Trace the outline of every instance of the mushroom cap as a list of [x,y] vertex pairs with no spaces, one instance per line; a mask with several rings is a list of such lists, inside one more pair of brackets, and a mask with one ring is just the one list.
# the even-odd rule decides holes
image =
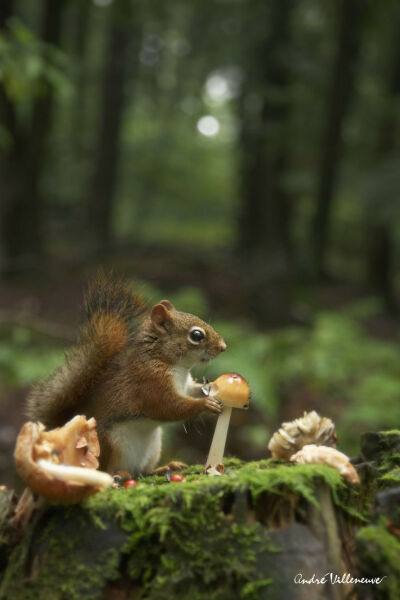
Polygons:
[[246,409],[249,407],[250,395],[250,389],[248,383],[242,376],[237,373],[227,373],[218,377],[211,385],[211,391],[213,395],[225,405],[230,407]]
[[94,484],[75,480],[71,478],[64,479],[51,474],[42,466],[48,461],[61,468],[66,464],[77,467],[82,472],[87,470],[97,473],[98,457],[100,450],[96,431],[95,430],[96,422],[93,418],[88,420],[83,416],[77,416],[62,427],[47,432],[42,423],[28,422],[24,424],[18,436],[14,453],[15,462],[18,473],[34,494],[41,495],[51,501],[61,503],[76,503],[104,488],[104,484]]
[[274,459],[285,459],[289,460],[291,456],[303,447],[311,444],[336,447],[337,438],[334,424],[329,418],[320,416],[315,410],[308,412],[304,412],[303,416],[292,421],[282,423],[278,431],[275,432],[269,442],[268,447]]
[[329,466],[338,470],[342,477],[352,483],[356,484],[360,483],[359,475],[345,454],[331,447],[323,446],[318,446],[314,444],[305,445],[305,446],[290,458],[290,461],[302,464],[324,464]]

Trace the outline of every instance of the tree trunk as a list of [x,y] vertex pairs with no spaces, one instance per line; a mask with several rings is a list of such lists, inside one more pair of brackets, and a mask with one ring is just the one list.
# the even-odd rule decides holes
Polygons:
[[387,223],[375,223],[370,225],[366,236],[367,246],[368,276],[369,283],[373,291],[378,294],[383,299],[386,310],[390,313],[395,314],[398,309],[397,305],[393,279],[393,267],[394,245],[392,233],[392,227]]
[[[31,119],[31,125],[27,141],[27,158],[25,166],[25,191],[21,213],[21,233],[24,234],[28,229],[32,232],[30,237],[28,249],[35,253],[41,253],[43,249],[43,234],[42,230],[43,220],[43,199],[40,187],[46,155],[47,140],[51,129],[54,103],[54,91],[51,84],[43,82],[44,92],[34,100]],[[45,42],[54,46],[58,46],[60,42],[62,15],[66,0],[46,0],[44,6],[41,38]]]
[[[246,70],[248,74],[240,104],[242,128],[240,139],[240,176],[241,200],[238,225],[239,251],[246,259],[246,270],[250,292],[249,307],[260,322],[271,320],[278,322],[286,319],[289,311],[289,296],[285,285],[288,280],[292,259],[290,236],[291,218],[290,200],[284,188],[283,180],[287,167],[289,148],[287,132],[287,124],[289,108],[288,85],[289,73],[288,48],[290,41],[290,17],[293,4],[291,0],[274,0],[266,5],[263,16],[266,30],[261,39],[255,40],[247,61]],[[262,102],[259,115],[247,110],[251,94],[257,94]],[[271,29],[268,34],[267,23]]]
[[320,154],[321,158],[318,175],[316,198],[316,205],[312,228],[313,256],[314,269],[318,277],[324,277],[327,271],[326,266],[326,256],[333,199],[339,167],[343,125],[353,93],[354,85],[356,60],[358,55],[361,24],[361,0],[341,0],[337,5],[339,9],[336,49],[336,56],[334,61],[331,84],[329,90],[325,125],[322,137]]
[[111,17],[106,48],[101,96],[100,125],[95,157],[94,170],[90,186],[88,225],[92,235],[93,242],[98,249],[106,248],[111,240],[113,208],[117,179],[117,171],[119,159],[121,127],[126,97],[125,87],[128,65],[127,57],[130,39],[132,35],[130,5],[129,0],[123,0],[123,3],[115,6]]
[[[367,255],[369,284],[383,298],[387,312],[392,313],[398,312],[393,276],[394,276],[394,267],[393,263],[394,255],[393,224],[386,218],[379,218],[375,214],[373,220],[369,224],[369,229],[367,237]],[[376,157],[379,162],[383,162],[394,155],[396,148],[396,143],[398,130],[398,121],[397,110],[400,93],[400,40],[398,34],[398,27],[400,23],[400,14],[394,22],[391,48],[393,54],[389,57],[388,74],[386,89],[389,104],[382,117],[376,151]]]
[[76,89],[75,94],[75,100],[73,105],[71,135],[74,148],[76,153],[80,154],[83,147],[83,135],[85,130],[87,91],[87,81],[88,75],[86,67],[87,57],[87,48],[89,35],[91,14],[92,10],[91,3],[86,0],[82,0],[75,3],[74,26],[75,35],[74,44],[71,49],[77,64],[77,74],[75,84]]
[[[5,134],[4,141],[0,146],[0,206],[1,240],[3,259],[3,270],[7,268],[11,260],[17,255],[18,247],[16,247],[18,227],[18,221],[15,217],[15,199],[20,196],[21,179],[18,167],[22,161],[23,147],[18,126],[15,108],[8,96],[4,87],[0,82],[0,122]],[[4,34],[7,30],[7,21],[14,13],[12,0],[6,0],[0,4],[0,31]]]
[[[400,430],[363,433],[359,461],[355,466],[361,479],[360,485],[345,483],[337,470],[326,465],[296,464],[273,460],[245,463],[234,458],[225,460],[226,473],[219,477],[206,476],[199,465],[185,468],[185,482],[175,484],[162,475],[142,478],[134,489],[110,489],[73,506],[42,506],[26,526],[15,524],[15,498],[11,491],[0,490],[0,600],[79,599],[127,600],[132,598],[196,600],[218,599],[223,600],[342,600],[350,598],[398,600],[400,585],[400,563],[399,470]],[[357,584],[352,578],[366,578]]]
[[[308,465],[271,465],[267,461],[239,465],[235,462],[229,469],[229,474],[210,479],[195,467],[188,468],[185,483],[169,483],[165,477],[154,477],[141,480],[134,490],[110,490],[74,507],[53,506],[42,510],[28,527],[21,531],[22,539],[17,544],[6,530],[8,503],[0,501],[0,574],[0,599],[35,598],[66,600],[81,598],[126,599],[143,597],[156,600],[178,598],[182,600],[217,598],[223,600],[305,600],[311,597],[317,600],[344,600],[350,585],[300,585],[295,577],[313,578],[332,572],[340,576],[352,570],[349,559],[342,549],[351,543],[353,538],[352,519],[338,499],[350,498],[349,491],[342,487],[340,475],[328,467]],[[348,529],[341,527],[342,521],[349,524]],[[3,504],[3,532],[1,525]]]
[[[40,184],[45,156],[47,138],[50,130],[53,105],[53,89],[47,81],[42,81],[42,94],[33,101],[29,125],[22,131],[17,122],[15,107],[7,98],[4,90],[1,91],[2,119],[9,134],[10,144],[6,149],[4,159],[2,203],[2,233],[6,270],[11,272],[29,266],[41,256],[43,248],[42,221],[42,207],[43,201],[40,189]],[[46,0],[44,5],[41,37],[43,41],[53,45],[58,45],[60,39],[61,19],[65,0]],[[7,4],[11,9],[11,1]]]
[[259,119],[251,119],[246,115],[244,105],[247,97],[241,98],[242,128],[240,141],[241,161],[241,207],[239,225],[240,250],[246,255],[259,254],[268,260],[273,254],[281,255],[289,250],[289,217],[290,211],[288,199],[282,184],[282,177],[286,169],[288,146],[285,139],[285,130],[289,108],[287,90],[288,72],[287,48],[289,41],[289,29],[292,0],[274,0],[270,4],[270,13],[271,30],[254,48],[254,55],[251,59],[255,65],[254,81],[249,81],[245,88],[246,96],[258,89],[262,96],[262,106]]

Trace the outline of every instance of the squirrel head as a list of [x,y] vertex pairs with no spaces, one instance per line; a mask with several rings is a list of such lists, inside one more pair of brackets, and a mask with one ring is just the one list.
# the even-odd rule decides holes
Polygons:
[[177,311],[170,301],[162,300],[151,309],[150,317],[146,322],[144,328],[148,334],[143,338],[151,345],[154,352],[157,356],[170,364],[191,368],[196,365],[210,361],[226,349],[226,344],[222,337],[208,324],[198,317],[188,313]]

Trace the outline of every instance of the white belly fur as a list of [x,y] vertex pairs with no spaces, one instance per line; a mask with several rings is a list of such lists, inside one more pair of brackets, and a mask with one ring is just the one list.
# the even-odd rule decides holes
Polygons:
[[108,469],[111,473],[121,470],[125,470],[133,474],[145,473],[154,468],[160,459],[162,431],[158,422],[143,418],[136,419],[115,424],[110,433],[112,439],[114,450]]
[[[162,431],[159,422],[144,418],[139,418],[115,424],[112,429],[110,434],[112,439],[114,450],[108,469],[111,473],[121,470],[125,470],[133,474],[145,473],[153,469],[158,463],[161,452]],[[193,380],[189,370],[184,367],[176,366],[171,370],[177,392],[183,394],[188,394]]]
[[193,379],[188,369],[180,366],[176,366],[171,369],[171,371],[174,381],[175,388],[177,392],[184,395],[189,393],[192,382],[193,384]]

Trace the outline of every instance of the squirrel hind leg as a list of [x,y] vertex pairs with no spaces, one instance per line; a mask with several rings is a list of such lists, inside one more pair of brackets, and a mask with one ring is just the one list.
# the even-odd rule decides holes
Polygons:
[[117,471],[112,473],[112,476],[122,481],[131,480],[133,477],[131,473],[125,470],[119,470]]

